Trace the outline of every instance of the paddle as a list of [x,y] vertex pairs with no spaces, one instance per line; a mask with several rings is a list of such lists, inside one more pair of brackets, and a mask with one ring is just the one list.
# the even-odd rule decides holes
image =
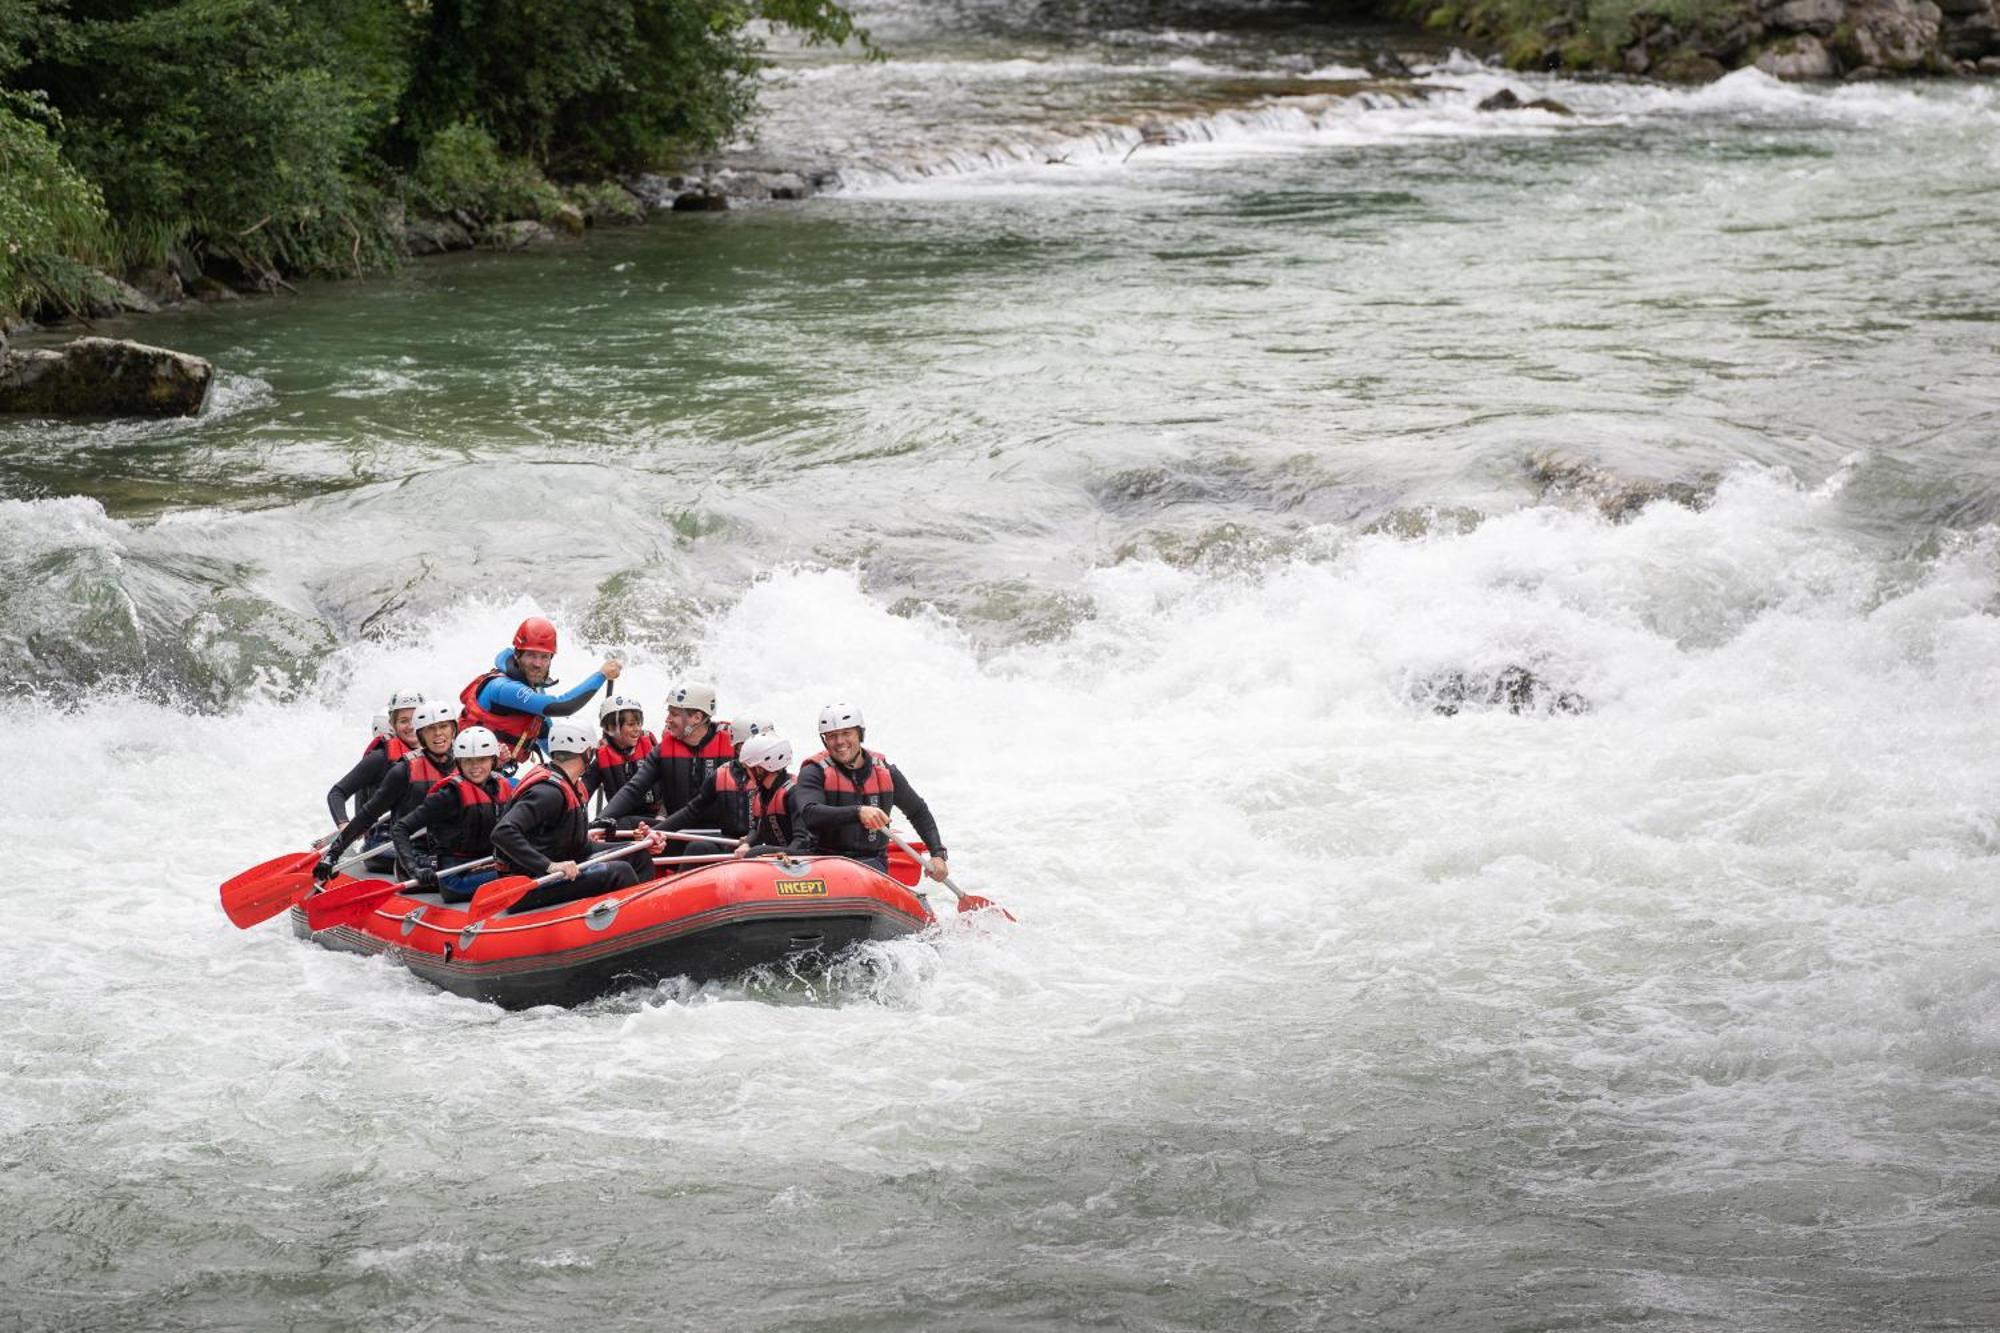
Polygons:
[[[1015,917],[1006,909],[981,896],[962,892],[947,875],[941,882],[956,896],[958,912],[965,913],[989,909],[999,911],[1008,921],[1016,921]],[[928,856],[918,852],[893,831],[885,829],[887,835],[892,842],[928,872],[932,863]]]
[[[499,878],[480,887],[466,910],[474,922],[507,910],[533,889],[561,881],[565,877],[558,872],[536,878],[513,876]],[[618,846],[577,863],[582,867],[630,855],[634,848]]]
[[[309,929],[316,931],[358,921],[378,904],[399,891],[417,886],[417,879],[399,882],[371,879],[357,880],[306,898],[304,904]],[[488,857],[438,871],[439,878],[491,865],[494,858]]]
[[[220,889],[222,905],[230,920],[240,928],[247,929],[294,905],[313,884],[313,872],[321,855],[317,850],[279,856],[243,872],[223,884]],[[359,863],[385,850],[379,846],[358,851],[337,864],[336,871]]]

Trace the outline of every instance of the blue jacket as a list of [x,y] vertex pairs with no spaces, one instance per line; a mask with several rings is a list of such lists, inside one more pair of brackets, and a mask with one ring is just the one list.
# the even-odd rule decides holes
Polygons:
[[[542,717],[544,721],[536,735],[538,741],[547,731],[547,718],[570,715],[580,710],[607,681],[600,672],[593,672],[584,681],[561,695],[546,693],[508,675],[497,676],[481,688],[477,697],[480,705],[490,710],[501,708]],[[494,668],[506,673],[512,663],[513,649],[505,648],[495,655]]]

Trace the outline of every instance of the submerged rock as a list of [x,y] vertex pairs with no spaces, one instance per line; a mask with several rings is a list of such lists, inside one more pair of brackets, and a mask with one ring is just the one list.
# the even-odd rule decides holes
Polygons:
[[0,412],[56,416],[191,416],[203,410],[213,379],[213,366],[202,358],[124,340],[82,337],[59,349],[13,352],[0,365]]
[[1475,109],[1480,112],[1492,112],[1512,110],[1539,110],[1562,116],[1570,116],[1574,113],[1568,106],[1554,99],[1544,97],[1525,101],[1511,90],[1504,88],[1479,102]]
[[1561,688],[1522,665],[1510,665],[1496,672],[1442,671],[1416,681],[1410,690],[1413,700],[1441,716],[1454,716],[1461,711],[1503,708],[1516,715],[1535,714],[1577,715],[1590,711],[1589,701],[1575,691]]
[[648,211],[670,211],[677,198],[690,184],[686,178],[676,175],[670,176],[651,173],[643,173],[624,179],[624,187]]
[[1654,502],[1665,500],[1693,509],[1703,508],[1713,496],[1718,480],[1710,474],[1690,479],[1645,478],[1615,473],[1596,463],[1549,449],[1532,453],[1527,460],[1528,472],[1540,485],[1545,496],[1554,495],[1583,500],[1614,521],[1622,521]]

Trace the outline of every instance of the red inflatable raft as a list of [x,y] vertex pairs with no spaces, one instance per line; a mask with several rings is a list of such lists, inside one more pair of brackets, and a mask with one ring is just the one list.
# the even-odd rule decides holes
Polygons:
[[897,853],[891,861],[892,877],[843,857],[761,858],[715,864],[606,894],[517,914],[501,913],[473,923],[464,904],[446,905],[435,893],[392,894],[354,923],[312,932],[301,905],[290,909],[294,931],[332,949],[388,956],[442,989],[512,1008],[575,1004],[625,988],[683,976],[697,982],[724,979],[802,956],[829,957],[859,942],[902,937],[933,923],[927,905],[909,888],[919,880],[916,864]]

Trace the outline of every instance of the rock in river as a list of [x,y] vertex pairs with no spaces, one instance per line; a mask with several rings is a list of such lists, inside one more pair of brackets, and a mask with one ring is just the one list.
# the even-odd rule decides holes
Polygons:
[[14,351],[0,362],[0,412],[55,416],[191,416],[202,411],[213,379],[213,366],[202,358],[124,340],[85,337],[53,350]]

